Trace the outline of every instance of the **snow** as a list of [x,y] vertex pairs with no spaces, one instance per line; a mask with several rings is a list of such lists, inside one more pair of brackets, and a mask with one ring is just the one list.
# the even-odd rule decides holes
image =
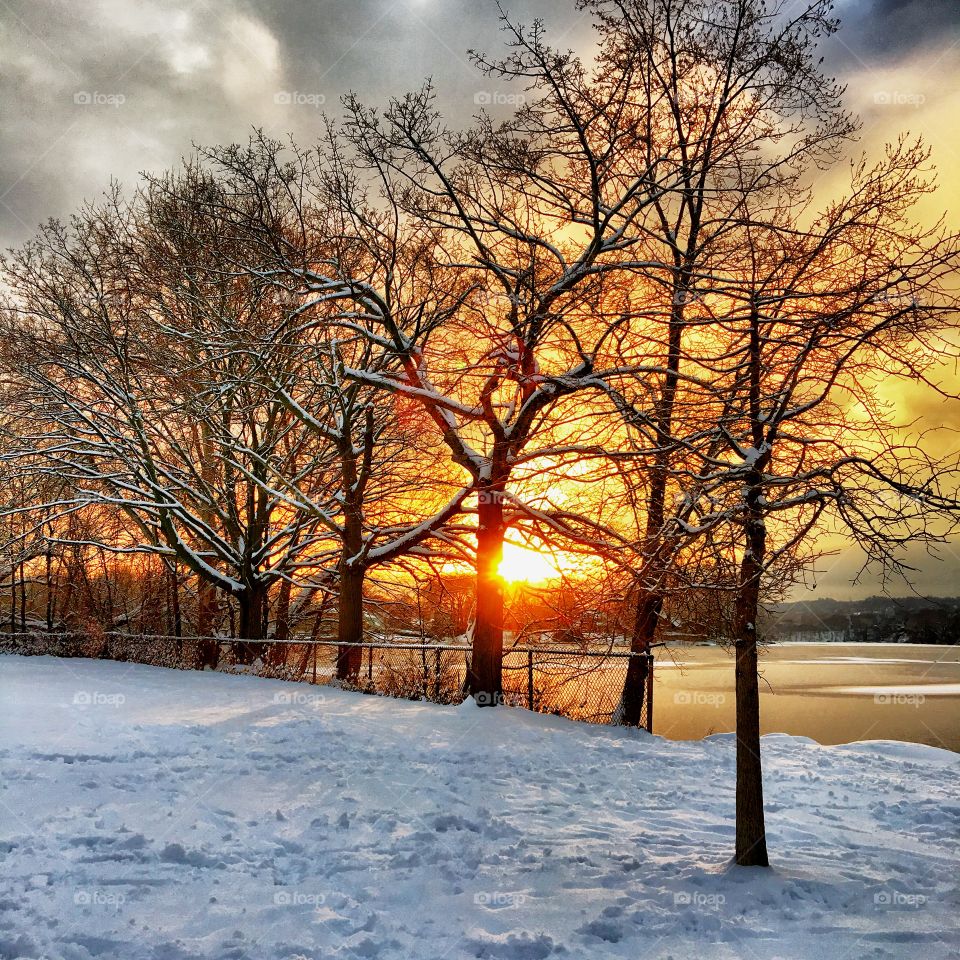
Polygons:
[[854,958],[957,957],[958,756],[932,747],[882,741],[830,747],[783,734],[764,737],[771,871],[730,867],[735,741],[730,734],[695,742],[670,742],[638,731],[589,726],[517,710],[435,706],[260,679],[96,661],[0,657],[3,878],[0,882],[0,958],[161,960],[331,958],[539,960],[543,958]]

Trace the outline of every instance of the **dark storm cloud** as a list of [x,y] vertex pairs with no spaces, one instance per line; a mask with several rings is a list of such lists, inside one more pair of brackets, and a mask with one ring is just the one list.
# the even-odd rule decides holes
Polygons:
[[[436,81],[441,106],[455,124],[467,122],[488,85],[467,60],[467,48],[496,49],[501,42],[493,0],[392,0],[257,2],[251,0],[103,0],[0,0],[0,102],[4,111],[0,128],[0,247],[21,242],[49,215],[64,216],[84,198],[97,196],[113,176],[130,185],[141,171],[168,168],[195,143],[227,142],[244,138],[255,124],[277,137],[290,133],[308,142],[319,129],[319,109],[335,112],[341,95],[352,89],[372,103],[420,85],[429,74]],[[525,0],[510,5],[513,14],[525,20],[544,15],[559,45],[571,44],[589,28],[570,4],[552,4],[547,0]]]
[[[13,3],[0,7],[2,69],[0,91],[5,113],[0,133],[0,149],[4,160],[0,190],[3,240],[19,239],[46,215],[63,214],[83,198],[99,192],[114,175],[130,182],[139,169],[165,166],[195,137],[203,139],[206,131],[222,130],[231,109],[229,84],[223,81],[243,45],[225,32],[223,22],[199,22],[184,3],[145,3],[125,8],[121,3]],[[221,20],[230,15],[229,4],[213,5]]]
[[[465,56],[468,47],[496,50],[501,43],[493,0],[138,0],[0,0],[0,158],[0,245],[21,241],[48,215],[64,215],[84,197],[95,195],[114,176],[131,183],[140,170],[168,167],[195,142],[242,139],[252,125],[263,125],[276,136],[289,132],[309,141],[318,127],[318,106],[335,110],[339,97],[351,88],[372,102],[414,87],[430,74],[436,80],[443,109],[462,123],[474,111],[476,95],[491,92]],[[828,59],[844,76],[944,47],[960,38],[959,0],[840,0],[837,11],[845,23],[839,37],[829,42]],[[518,0],[507,5],[523,21],[543,15],[559,45],[581,45],[590,29],[571,1]]]
[[855,72],[864,68],[871,69],[914,58],[933,49],[941,50],[960,41],[960,0],[839,0],[835,12],[842,22],[840,32],[826,44],[830,62],[844,72]]

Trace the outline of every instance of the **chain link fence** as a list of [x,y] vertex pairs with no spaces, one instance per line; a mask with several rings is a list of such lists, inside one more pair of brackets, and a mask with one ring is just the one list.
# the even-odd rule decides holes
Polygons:
[[[249,642],[216,637],[179,637],[110,633],[0,633],[0,653],[105,659],[192,670],[215,664],[218,671],[340,687],[377,695],[450,704],[465,701],[470,647],[426,642],[376,642],[348,645],[361,650],[359,669],[349,683],[337,679],[337,661],[344,647],[335,642],[296,638],[281,642]],[[646,686],[641,726],[653,732],[653,656],[609,649],[595,650],[572,646],[510,647],[504,650],[502,673],[503,702],[508,705],[597,724],[617,723],[618,708],[630,658],[639,657],[645,661]]]

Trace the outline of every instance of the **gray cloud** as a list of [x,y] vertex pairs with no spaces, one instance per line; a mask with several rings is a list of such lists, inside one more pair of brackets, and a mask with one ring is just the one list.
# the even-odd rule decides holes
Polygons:
[[[191,141],[212,142],[242,139],[253,125],[308,141],[318,129],[318,107],[334,111],[343,92],[355,90],[372,103],[416,86],[429,74],[437,81],[441,105],[453,117],[464,120],[474,111],[473,97],[486,85],[465,56],[468,47],[497,49],[500,39],[493,0],[284,0],[88,0],[1,0],[0,5],[0,102],[5,110],[0,131],[0,246],[22,241],[49,215],[64,215],[83,198],[97,194],[113,176],[132,183],[140,170],[165,168],[190,149]],[[837,10],[845,22],[840,36],[827,43],[828,62],[844,75],[910,57],[933,45],[946,46],[960,37],[960,5],[954,0],[841,0]],[[578,45],[590,28],[572,4],[521,0],[510,4],[511,13],[524,21],[543,15],[560,45]]]
[[[227,142],[245,138],[252,126],[261,126],[276,137],[291,133],[306,143],[318,133],[320,109],[336,112],[340,96],[352,89],[373,103],[420,85],[431,74],[439,87],[441,105],[455,122],[465,122],[476,109],[473,96],[487,85],[466,58],[468,47],[495,48],[501,43],[493,0],[390,0],[259,2],[252,0],[100,0],[80,4],[65,0],[1,0],[0,5],[0,102],[5,112],[0,130],[0,247],[21,242],[48,216],[64,216],[83,199],[97,195],[113,177],[132,184],[140,170],[169,167],[195,143]],[[554,6],[547,0],[529,0],[511,5],[513,13],[524,20],[544,15],[561,45],[587,29],[586,20],[569,5]]]
[[816,574],[809,575],[805,584],[799,584],[790,592],[791,599],[803,599],[811,596],[828,597],[843,600],[855,600],[885,592],[897,597],[917,593],[929,596],[958,596],[960,579],[960,547],[952,543],[938,545],[929,551],[923,546],[907,547],[902,559],[908,568],[903,576],[891,576],[888,582],[884,583],[882,571],[874,567],[863,569],[865,557],[858,547],[849,546],[841,549],[834,555],[822,557],[814,566]]
[[881,67],[890,63],[915,57],[932,48],[942,49],[960,41],[960,4],[955,0],[839,0],[835,12],[841,21],[841,30],[825,45],[829,61],[844,73]]

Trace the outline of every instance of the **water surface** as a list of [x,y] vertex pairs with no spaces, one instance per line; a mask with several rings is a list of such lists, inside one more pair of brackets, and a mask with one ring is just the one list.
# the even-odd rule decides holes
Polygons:
[[[767,646],[761,653],[761,731],[804,735],[826,744],[863,740],[890,739],[924,743],[960,752],[960,647],[896,644],[816,643],[786,643]],[[689,646],[658,649],[655,676],[654,731],[672,739],[693,739],[734,729],[734,673],[732,653],[719,647]]]

